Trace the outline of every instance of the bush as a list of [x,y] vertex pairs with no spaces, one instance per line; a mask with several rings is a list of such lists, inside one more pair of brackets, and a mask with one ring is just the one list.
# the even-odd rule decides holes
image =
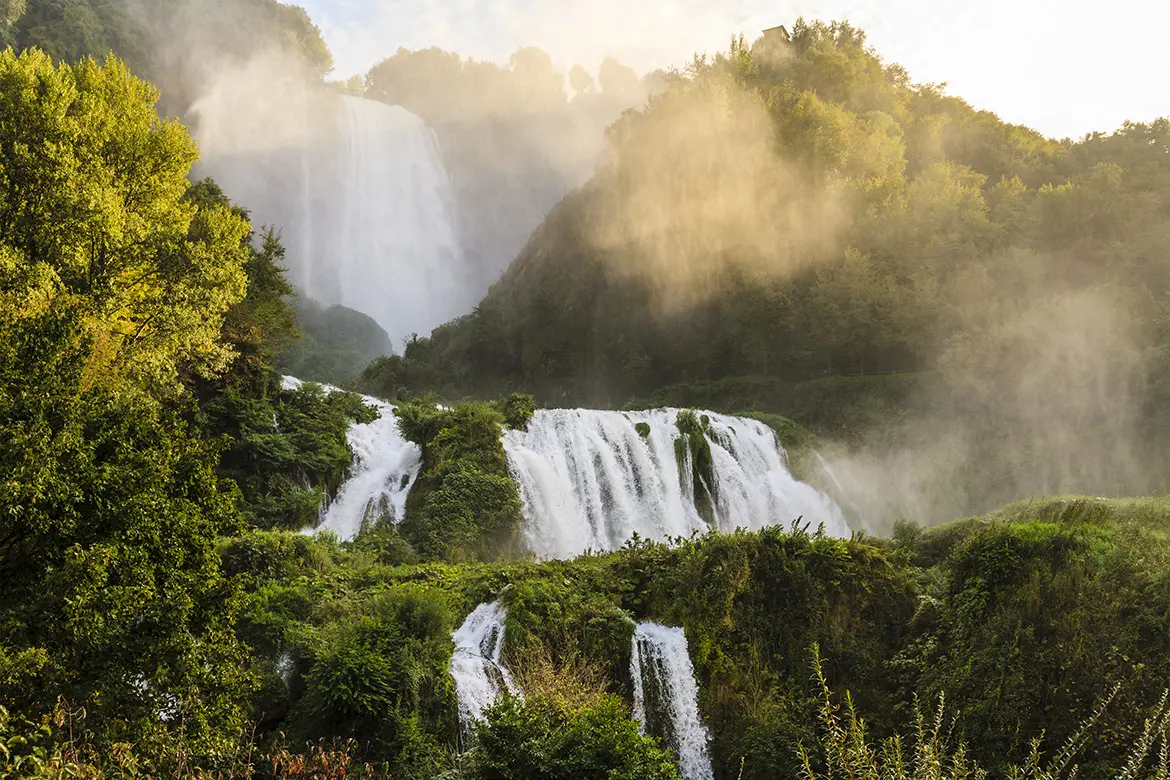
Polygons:
[[509,427],[518,430],[526,430],[528,424],[536,409],[535,398],[531,395],[514,393],[506,398],[494,402],[493,407],[502,414],[504,420]]
[[[424,465],[408,499],[406,515],[400,527],[403,537],[421,556],[455,561],[490,560],[516,555],[523,510],[518,487],[510,475],[501,439],[504,415],[490,404],[463,402],[448,410],[424,401],[412,401],[395,410],[403,436],[423,447]],[[524,404],[517,400],[510,408],[515,423],[521,421]]]
[[312,665],[307,677],[308,691],[292,712],[293,731],[304,738],[353,737],[372,744],[377,758],[395,763],[398,773],[409,776],[432,776],[444,766],[456,730],[454,685],[447,670],[452,651],[451,615],[444,601],[431,591],[402,584],[374,598],[359,616],[325,625],[306,639]]
[[680,410],[676,419],[676,425],[681,435],[675,442],[675,452],[681,477],[685,479],[684,465],[689,451],[692,464],[692,488],[696,510],[707,523],[713,525],[715,518],[714,509],[715,497],[713,492],[715,483],[713,459],[706,433],[709,425],[709,419],[705,414],[701,418],[692,410]]
[[571,708],[549,699],[534,697],[526,701],[507,695],[487,711],[485,722],[475,729],[475,743],[470,755],[468,776],[474,780],[639,780],[677,780],[680,776],[670,754],[658,746],[654,740],[641,734],[638,724],[632,720],[625,704],[616,696],[606,695],[587,707]]

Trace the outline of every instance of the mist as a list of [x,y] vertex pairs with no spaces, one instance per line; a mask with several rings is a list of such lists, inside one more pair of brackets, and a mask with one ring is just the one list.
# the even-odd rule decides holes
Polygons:
[[[822,424],[820,450],[861,526],[885,532],[898,517],[931,524],[1032,496],[1071,492],[1116,495],[1161,489],[1165,467],[1157,410],[1162,399],[1163,334],[1156,322],[1167,283],[1156,262],[1163,227],[1129,170],[1152,170],[1122,143],[1074,146],[1001,123],[875,57],[849,25],[808,33],[799,45],[764,38],[674,72],[638,73],[613,59],[569,67],[571,54],[521,47],[502,64],[435,49],[398,49],[358,80],[327,82],[331,62],[311,21],[290,9],[281,34],[260,34],[262,16],[238,9],[221,16],[182,2],[166,16],[137,5],[152,36],[143,44],[167,105],[190,121],[202,151],[198,174],[211,176],[261,224],[283,231],[290,277],[303,293],[325,305],[340,304],[375,318],[395,346],[460,317],[469,331],[422,385],[475,393],[492,386],[535,390],[543,400],[617,406],[669,385],[765,376],[786,386],[888,370],[909,379],[910,393],[878,407],[862,429],[843,432]],[[767,410],[785,412],[786,395]]]

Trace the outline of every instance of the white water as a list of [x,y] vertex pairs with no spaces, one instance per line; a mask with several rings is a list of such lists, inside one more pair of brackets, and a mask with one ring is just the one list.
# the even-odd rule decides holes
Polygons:
[[428,334],[434,327],[470,309],[468,276],[455,227],[453,194],[434,135],[421,119],[400,107],[349,96],[341,96],[336,191],[339,209],[333,213],[333,224],[319,225],[315,215],[310,219],[313,278],[306,280],[306,289],[313,298],[358,310],[376,319],[395,343],[412,333]]
[[701,720],[698,709],[698,691],[683,629],[645,622],[637,626],[632,645],[631,676],[634,692],[634,716],[642,725],[643,732],[662,739],[666,745],[676,751],[683,780],[712,780],[713,774],[708,744],[709,735]]
[[422,467],[422,451],[417,445],[404,439],[399,430],[393,406],[372,397],[363,397],[365,402],[379,409],[380,417],[372,423],[351,426],[347,439],[355,454],[351,475],[326,509],[319,530],[331,529],[343,540],[353,539],[360,531],[367,518],[387,520],[396,524],[404,519],[407,497]]
[[[383,519],[397,524],[404,518],[407,497],[422,467],[422,451],[417,445],[403,438],[399,429],[393,406],[371,396],[362,396],[365,403],[378,409],[380,417],[372,423],[352,425],[347,434],[348,442],[354,453],[351,475],[325,509],[321,522],[315,531],[333,530],[343,542],[355,538],[367,519]],[[300,380],[285,376],[281,382],[285,390],[300,386]],[[325,385],[327,391],[338,391],[335,387]]]
[[194,108],[201,151],[200,175],[211,174],[234,201],[248,205],[255,226],[273,225],[282,231],[291,282],[322,304],[347,306],[374,318],[397,347],[412,333],[428,334],[433,328],[471,309],[482,291],[475,288],[459,240],[453,192],[435,136],[421,119],[400,107],[310,87],[285,74],[247,71],[228,74],[211,86]]
[[472,724],[480,719],[504,689],[519,694],[510,674],[501,661],[506,611],[498,602],[478,606],[453,635],[456,648],[450,663],[450,672],[455,681],[459,710],[460,730],[464,739],[470,736]]
[[[528,546],[539,558],[571,557],[587,550],[616,550],[635,533],[654,540],[709,530],[694,505],[692,469],[689,455],[681,471],[675,455],[677,409],[631,413],[579,410],[537,410],[525,431],[507,431],[503,437],[510,470],[520,487],[526,520],[524,532]],[[714,509],[716,528],[721,531],[789,524],[800,516],[815,526],[823,522],[828,533],[845,537],[850,532],[841,512],[830,498],[791,476],[773,430],[757,421],[707,413],[714,472]],[[643,438],[634,426],[642,421],[650,425],[650,436]]]

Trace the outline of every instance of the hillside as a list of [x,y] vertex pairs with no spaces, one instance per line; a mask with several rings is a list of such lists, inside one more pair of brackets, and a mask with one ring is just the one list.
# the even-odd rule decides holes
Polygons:
[[[207,67],[274,46],[318,82],[331,60],[307,14],[276,2],[143,4],[116,0],[0,0],[0,74],[0,777],[369,778],[468,780],[973,780],[1166,780],[1170,766],[1170,502],[1154,491],[1165,480],[1167,159],[1165,119],[1071,143],[1006,125],[881,61],[849,24],[797,23],[790,41],[765,39],[695,63],[609,129],[609,163],[554,208],[477,310],[374,362],[353,382],[390,402],[283,376],[343,380],[389,345],[371,317],[297,298],[279,230],[254,224],[247,207],[198,173],[199,145],[179,119]],[[629,98],[632,76],[612,62],[602,80]],[[149,44],[190,42],[210,41],[174,60]],[[438,53],[462,75],[496,71]],[[574,72],[582,101],[607,97]],[[590,402],[603,409],[537,408]]]
[[[476,310],[368,368],[362,387],[388,396],[431,389],[447,397],[530,391],[545,405],[620,408],[647,398],[732,412],[751,408],[788,415],[860,456],[856,480],[865,482],[884,460],[915,474],[892,505],[873,508],[887,519],[907,514],[926,521],[986,510],[1019,496],[1071,491],[1145,492],[1162,487],[1166,448],[1159,421],[1164,398],[1167,205],[1170,189],[1165,119],[1071,141],[1054,141],[973,108],[936,85],[916,85],[900,67],[882,61],[849,24],[797,23],[790,42],[734,42],[728,53],[698,59],[640,111],[628,113],[609,130],[609,164],[556,206]],[[875,415],[864,410],[871,393],[898,402]],[[795,400],[800,395],[839,401],[812,412]],[[749,407],[733,388],[753,385]],[[1092,455],[1071,442],[1094,441]]]

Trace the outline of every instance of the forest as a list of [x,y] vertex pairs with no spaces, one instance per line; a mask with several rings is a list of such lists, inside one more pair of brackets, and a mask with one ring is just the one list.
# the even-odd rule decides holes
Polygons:
[[[1167,119],[1062,141],[999,120],[883,61],[850,24],[797,21],[787,38],[733,39],[727,51],[643,78],[616,62],[566,75],[575,96],[553,88],[549,55],[522,49],[506,69],[435,50],[397,53],[360,81],[330,87],[406,106],[439,127],[502,110],[505,127],[554,112],[618,113],[606,131],[606,162],[550,211],[475,311],[395,349],[368,316],[301,297],[289,282],[280,226],[255,225],[247,206],[198,173],[199,146],[183,121],[205,78],[193,49],[158,45],[191,36],[216,43],[197,57],[246,58],[253,49],[277,47],[311,80],[327,78],[332,57],[306,12],[271,0],[198,4],[185,0],[0,0],[0,271],[0,776],[692,780],[677,741],[649,734],[636,717],[648,694],[631,671],[646,621],[684,629],[712,779],[899,780],[1166,778],[1170,766],[1170,505],[1164,487],[1170,162]],[[627,542],[566,560],[538,560],[526,546],[524,498],[503,447],[547,406],[678,407],[674,454],[695,476],[683,494],[714,528],[712,413],[744,413],[773,433],[794,473],[813,482],[823,453],[850,485],[882,485],[867,513],[874,527],[839,539],[802,518],[766,528]],[[388,414],[421,460],[401,517],[368,516],[353,540],[311,531],[352,473],[357,453],[348,432]],[[497,662],[516,682],[468,730],[452,669],[459,627],[485,603],[507,607]],[[475,105],[485,78],[520,104]]]

